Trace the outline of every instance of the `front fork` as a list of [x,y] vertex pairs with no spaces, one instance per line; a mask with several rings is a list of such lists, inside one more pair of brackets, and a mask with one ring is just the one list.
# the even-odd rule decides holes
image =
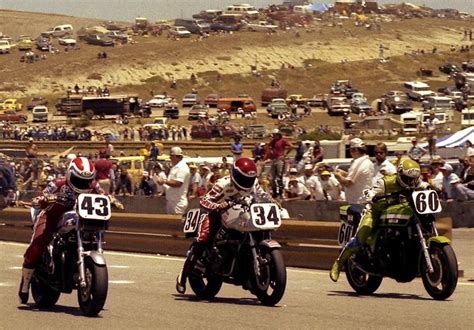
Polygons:
[[[421,249],[422,249],[425,260],[428,270],[428,271],[431,275],[434,271],[430,256],[429,254],[428,247],[424,238],[420,222],[416,217],[415,219],[415,226],[419,237]],[[437,231],[435,226],[433,223],[433,227],[436,234],[437,236]]]
[[[77,229],[77,242],[78,260],[77,265],[78,263],[79,277],[79,283],[80,287],[85,288],[87,285],[85,275],[84,256],[89,254],[86,252],[84,252],[83,244],[82,242],[81,231]],[[97,251],[100,255],[101,254],[103,253],[102,242],[102,232],[98,232],[96,238],[97,247]]]
[[249,233],[249,237],[251,250],[253,258],[253,266],[255,274],[257,277],[258,279],[260,276],[260,264],[259,257],[256,250],[256,243],[251,233]]

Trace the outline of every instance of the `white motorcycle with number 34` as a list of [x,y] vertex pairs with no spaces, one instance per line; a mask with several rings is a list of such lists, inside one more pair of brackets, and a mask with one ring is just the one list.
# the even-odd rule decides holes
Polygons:
[[[282,218],[287,218],[288,214],[285,209],[281,209],[278,205],[259,198],[258,196],[251,196],[231,203],[229,208],[221,212],[221,226],[217,232],[214,240],[199,259],[189,277],[190,286],[199,299],[212,299],[219,291],[223,282],[240,286],[257,296],[261,303],[268,306],[272,306],[278,303],[284,295],[286,284],[286,267],[280,251],[281,245],[270,237],[272,232],[281,226]],[[203,216],[200,209],[192,209],[185,215],[183,232],[188,236],[195,236],[198,230]]]

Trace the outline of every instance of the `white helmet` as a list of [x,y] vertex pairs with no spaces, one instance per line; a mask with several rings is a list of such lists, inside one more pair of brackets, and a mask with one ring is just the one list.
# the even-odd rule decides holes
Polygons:
[[88,159],[84,157],[75,157],[70,163],[67,169],[66,174],[66,181],[68,185],[71,189],[77,193],[86,193],[90,192],[92,182],[95,178],[96,171],[93,163]]

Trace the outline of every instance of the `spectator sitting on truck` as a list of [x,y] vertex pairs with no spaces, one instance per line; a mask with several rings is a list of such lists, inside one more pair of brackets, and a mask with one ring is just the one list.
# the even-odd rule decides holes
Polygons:
[[409,149],[408,154],[409,158],[419,163],[421,158],[422,157],[427,153],[426,149],[418,145],[418,142],[416,137],[412,138],[412,147]]

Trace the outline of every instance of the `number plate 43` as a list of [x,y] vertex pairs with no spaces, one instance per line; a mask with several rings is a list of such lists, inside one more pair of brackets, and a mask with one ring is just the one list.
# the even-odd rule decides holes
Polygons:
[[85,219],[104,220],[109,220],[111,216],[111,210],[110,201],[108,197],[104,195],[90,194],[80,194],[78,198],[78,202],[77,206],[79,215],[80,217]]
[[438,195],[435,191],[431,190],[426,190],[420,191],[413,192],[412,196],[416,210],[420,214],[424,214],[439,213],[442,209],[441,204],[439,200]]

